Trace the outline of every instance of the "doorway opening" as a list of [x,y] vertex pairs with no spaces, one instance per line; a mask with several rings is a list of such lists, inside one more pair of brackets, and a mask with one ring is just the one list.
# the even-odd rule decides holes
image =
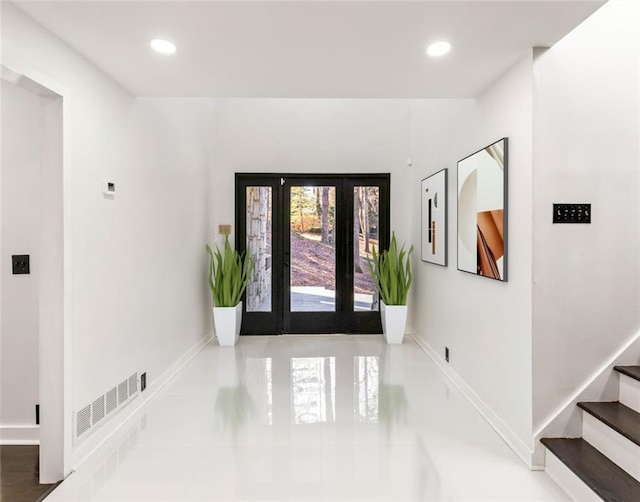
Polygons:
[[388,247],[390,211],[389,202],[390,174],[350,175],[255,174],[236,174],[236,249],[250,253],[255,261],[254,273],[246,290],[241,334],[381,333],[377,294],[366,262],[374,250]]
[[2,362],[2,410],[0,414],[0,443],[4,445],[39,445],[39,482],[45,484],[55,483],[65,477],[64,362],[65,342],[64,316],[65,296],[63,182],[63,93],[51,90],[60,86],[48,84],[0,64],[2,103],[2,178],[0,200],[2,226],[0,245],[2,261],[0,286]]

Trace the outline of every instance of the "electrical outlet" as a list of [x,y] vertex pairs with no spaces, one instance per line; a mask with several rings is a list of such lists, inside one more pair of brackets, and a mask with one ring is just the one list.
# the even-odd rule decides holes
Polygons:
[[115,183],[107,180],[103,180],[102,183],[102,191],[104,196],[111,197],[115,196],[116,191],[116,187]]
[[146,372],[141,374],[141,392],[145,390],[147,382],[146,381]]
[[445,361],[448,362],[449,362],[449,348],[447,347],[445,347]]

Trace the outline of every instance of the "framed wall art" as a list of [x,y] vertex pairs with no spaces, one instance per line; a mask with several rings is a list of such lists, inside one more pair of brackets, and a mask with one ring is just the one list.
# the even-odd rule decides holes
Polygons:
[[447,219],[447,181],[448,169],[443,169],[422,180],[421,185],[421,260],[446,267],[448,254],[447,237],[448,224]]
[[507,281],[507,208],[508,138],[503,138],[458,162],[457,183],[458,204],[457,209],[458,226],[457,231],[457,256],[458,270],[505,282]]

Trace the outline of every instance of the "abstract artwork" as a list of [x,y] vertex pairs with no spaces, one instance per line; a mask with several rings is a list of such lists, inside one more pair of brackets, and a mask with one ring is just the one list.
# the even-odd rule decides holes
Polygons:
[[422,238],[421,257],[423,261],[447,267],[447,257],[448,253],[447,238],[447,169],[444,169],[422,180],[421,185],[421,228]]
[[458,240],[457,244],[458,254],[458,269],[463,271],[501,281],[507,281],[507,190],[508,138],[504,138],[496,142],[458,162],[457,184],[458,198]]

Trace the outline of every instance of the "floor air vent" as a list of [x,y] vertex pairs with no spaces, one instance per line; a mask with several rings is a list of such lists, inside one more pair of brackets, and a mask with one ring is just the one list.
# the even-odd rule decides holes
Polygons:
[[118,405],[117,400],[117,389],[115,386],[114,388],[107,392],[105,396],[106,396],[106,413],[108,414],[114,410],[117,406]]
[[138,388],[137,383],[137,373],[136,373],[129,378],[129,382],[128,391],[130,395],[136,393]]
[[118,385],[118,406],[122,405],[128,398],[128,380],[124,381]]
[[76,425],[76,436],[79,437],[91,428],[91,404],[79,410],[77,414]]
[[124,405],[137,395],[138,391],[138,373],[134,374],[95,399],[89,404],[81,408],[75,415],[75,440],[81,439],[90,434],[86,434],[102,421]]
[[94,425],[99,421],[104,418],[106,414],[105,407],[105,396],[103,395],[92,403],[91,407],[92,419],[92,425]]

